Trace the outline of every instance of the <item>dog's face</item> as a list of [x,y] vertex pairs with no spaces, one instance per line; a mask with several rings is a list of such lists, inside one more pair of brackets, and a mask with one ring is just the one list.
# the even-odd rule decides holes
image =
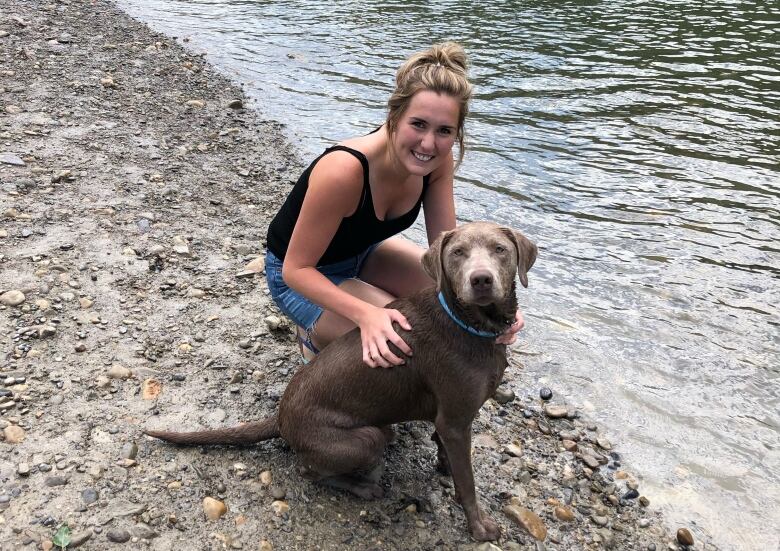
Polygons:
[[512,290],[515,272],[519,274],[523,286],[528,287],[527,273],[533,265],[537,255],[537,247],[520,232],[488,222],[475,222],[460,226],[453,230],[442,233],[423,256],[423,267],[436,282],[438,289],[450,289],[461,303],[483,306],[502,301]]

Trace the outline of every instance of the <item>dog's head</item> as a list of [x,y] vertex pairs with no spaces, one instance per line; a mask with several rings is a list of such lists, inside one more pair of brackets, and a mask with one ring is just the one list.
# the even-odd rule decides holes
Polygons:
[[450,289],[461,303],[482,306],[503,301],[512,291],[516,271],[524,288],[528,286],[527,274],[537,258],[537,247],[520,232],[488,222],[473,222],[443,233],[437,238],[423,256],[422,262],[425,270],[436,283],[438,290]]

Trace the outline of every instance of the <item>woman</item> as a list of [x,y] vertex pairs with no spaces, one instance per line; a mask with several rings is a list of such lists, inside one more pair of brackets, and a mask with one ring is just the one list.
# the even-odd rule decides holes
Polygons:
[[[412,225],[422,206],[429,244],[442,232],[455,227],[453,188],[453,144],[459,142],[459,161],[463,158],[464,123],[471,94],[465,51],[456,43],[443,43],[413,55],[397,70],[395,91],[389,99],[387,120],[379,129],[367,135],[349,139],[325,151],[304,172],[269,227],[267,239],[266,274],[271,295],[281,310],[295,322],[305,359],[355,326],[360,328],[364,362],[371,367],[390,367],[404,362],[387,347],[390,341],[407,356],[413,353],[393,328],[393,321],[408,331],[412,328],[400,312],[384,306],[397,297],[409,295],[433,283],[421,267],[422,248],[395,235]],[[496,341],[509,345],[524,323],[519,312],[515,324]]]

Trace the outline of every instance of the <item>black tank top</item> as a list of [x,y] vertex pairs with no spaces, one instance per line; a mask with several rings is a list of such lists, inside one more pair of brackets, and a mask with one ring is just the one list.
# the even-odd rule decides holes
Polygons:
[[324,153],[314,160],[302,174],[279,211],[270,224],[267,235],[267,247],[279,260],[284,258],[308,188],[309,178],[314,167],[321,158],[333,151],[346,151],[356,157],[362,164],[364,176],[362,193],[356,212],[350,216],[343,218],[331,242],[318,262],[317,266],[335,263],[360,254],[370,246],[399,233],[412,225],[417,217],[430,180],[430,173],[423,178],[423,186],[421,194],[414,206],[406,213],[396,218],[385,220],[378,220],[375,213],[369,182],[369,168],[368,161],[364,154],[346,146],[337,145],[326,149]]

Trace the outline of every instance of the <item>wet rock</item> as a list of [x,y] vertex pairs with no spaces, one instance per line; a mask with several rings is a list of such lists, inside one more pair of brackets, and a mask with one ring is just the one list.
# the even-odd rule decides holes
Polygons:
[[545,401],[549,401],[553,397],[553,393],[551,389],[547,387],[542,387],[539,392],[540,398]]
[[217,520],[223,516],[227,511],[227,506],[222,501],[209,497],[203,499],[202,505],[205,515],[210,520]]
[[17,306],[23,303],[26,298],[23,292],[19,290],[10,290],[0,295],[0,304],[7,306]]
[[502,508],[505,515],[522,527],[537,540],[542,541],[546,538],[547,533],[547,529],[543,521],[533,512],[517,505],[507,505]]
[[677,530],[676,537],[677,541],[682,545],[687,546],[694,546],[694,539],[690,531],[686,528],[681,528]]

